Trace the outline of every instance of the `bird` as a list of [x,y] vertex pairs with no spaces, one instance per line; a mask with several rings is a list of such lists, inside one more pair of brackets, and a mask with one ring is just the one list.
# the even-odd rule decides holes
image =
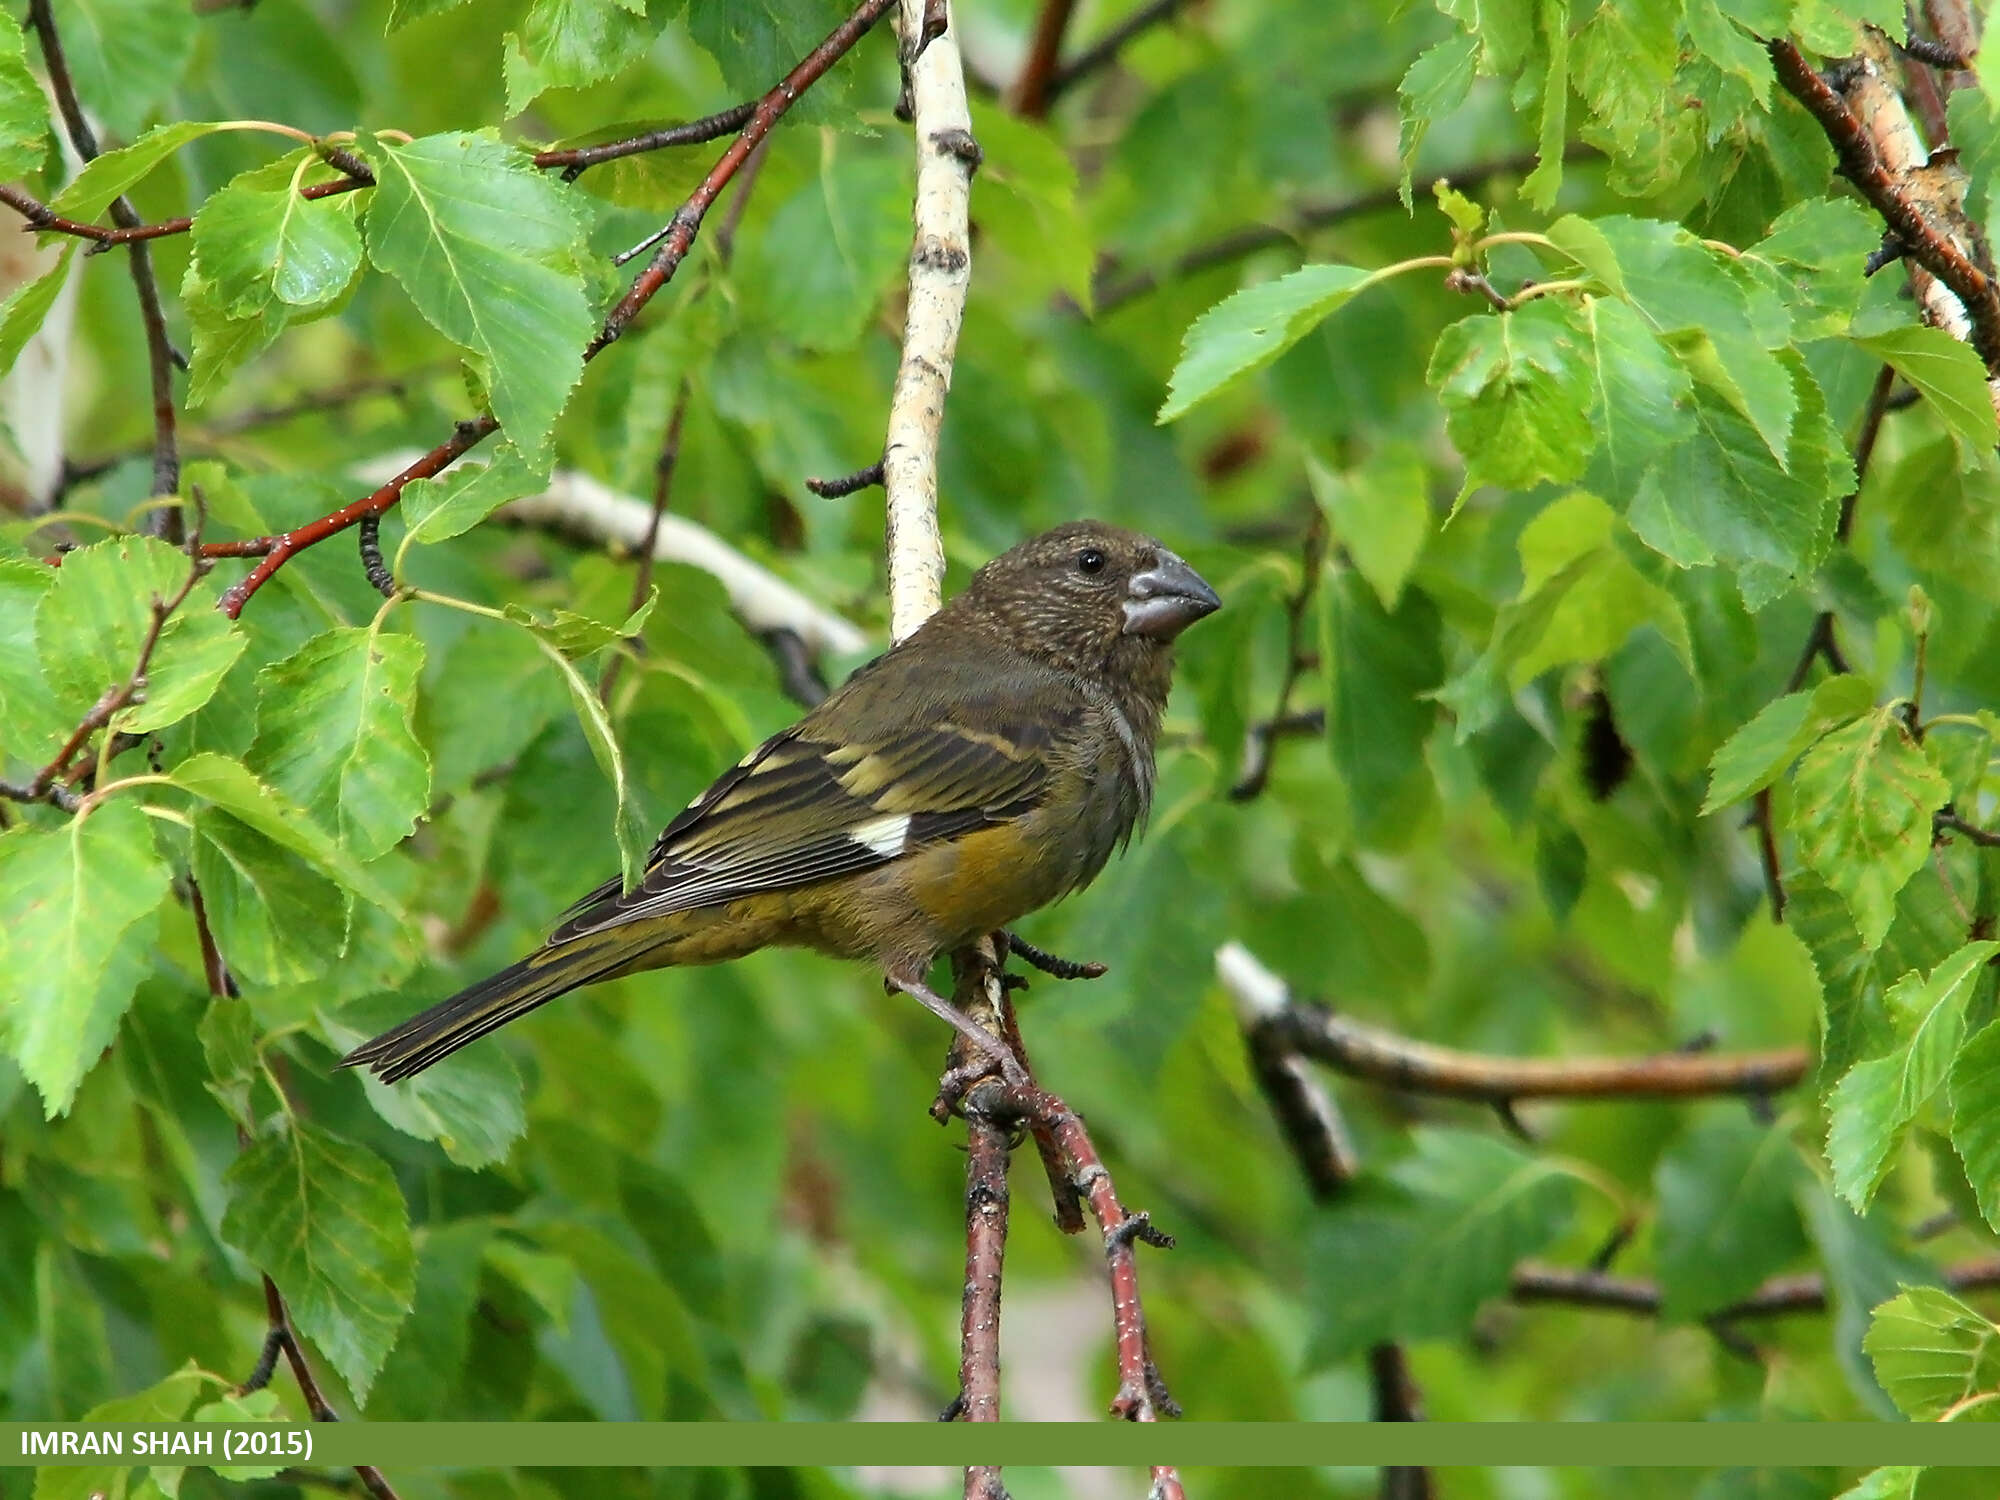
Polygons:
[[386,1084],[408,1078],[552,999],[590,984],[653,969],[728,961],[776,944],[875,963],[886,982],[947,1022],[1016,1083],[1026,1078],[1014,1051],[926,985],[934,961],[1088,885],[1145,822],[1155,785],[1155,746],[1170,688],[1175,638],[1222,603],[1190,564],[1148,535],[1096,521],[1073,521],[1040,534],[993,558],[919,628],[859,670],[801,720],[755,747],[664,827],[631,889],[616,875],[573,904],[535,952],[349,1052],[340,1065],[369,1068]]

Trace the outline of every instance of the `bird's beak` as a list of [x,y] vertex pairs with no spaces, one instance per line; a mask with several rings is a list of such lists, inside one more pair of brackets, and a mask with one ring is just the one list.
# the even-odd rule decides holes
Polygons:
[[1221,607],[1221,600],[1204,579],[1179,557],[1162,549],[1155,564],[1131,578],[1124,606],[1124,633],[1166,641]]

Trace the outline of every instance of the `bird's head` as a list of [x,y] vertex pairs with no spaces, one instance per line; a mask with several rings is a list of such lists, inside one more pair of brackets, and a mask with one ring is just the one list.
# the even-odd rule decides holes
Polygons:
[[985,564],[953,603],[953,610],[978,619],[1028,654],[1073,669],[1098,670],[1117,664],[1169,659],[1171,643],[1183,629],[1219,609],[1221,602],[1211,587],[1185,561],[1150,536],[1094,520],[1067,523],[1023,542]]

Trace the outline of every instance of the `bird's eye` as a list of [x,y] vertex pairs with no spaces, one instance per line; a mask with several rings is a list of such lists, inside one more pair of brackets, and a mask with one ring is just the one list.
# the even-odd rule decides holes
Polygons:
[[1101,573],[1106,565],[1107,560],[1103,552],[1094,548],[1086,548],[1077,555],[1076,566],[1083,574],[1094,575]]

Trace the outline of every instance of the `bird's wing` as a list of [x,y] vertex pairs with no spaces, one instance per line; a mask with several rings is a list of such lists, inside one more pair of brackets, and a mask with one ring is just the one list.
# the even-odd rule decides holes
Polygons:
[[725,774],[668,825],[653,849],[643,880],[628,894],[615,878],[584,899],[549,939],[554,944],[610,927],[870,869],[931,843],[1020,816],[1035,807],[1047,789],[1053,760],[1081,728],[1088,706],[1078,694],[1052,693],[1047,678],[1011,681],[1004,677],[980,681],[975,700],[898,720],[881,692],[868,694],[856,713],[819,713],[765,743]]

